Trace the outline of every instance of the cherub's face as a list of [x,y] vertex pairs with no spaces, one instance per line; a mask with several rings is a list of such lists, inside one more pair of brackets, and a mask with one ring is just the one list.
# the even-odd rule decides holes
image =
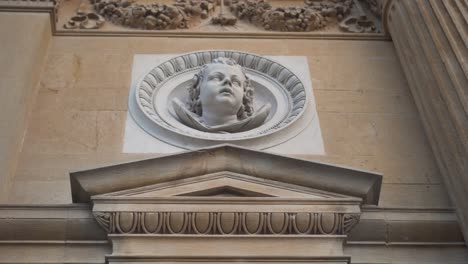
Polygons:
[[226,114],[231,115],[236,115],[242,105],[242,103],[244,92],[244,86],[246,79],[240,67],[223,64],[212,64],[207,66],[204,77],[200,86],[200,98],[204,113],[206,110],[221,114],[222,115]]

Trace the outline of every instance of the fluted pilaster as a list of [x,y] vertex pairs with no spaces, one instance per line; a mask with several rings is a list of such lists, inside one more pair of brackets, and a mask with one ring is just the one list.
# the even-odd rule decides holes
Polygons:
[[432,148],[445,183],[452,200],[457,209],[458,216],[465,236],[465,242],[468,236],[468,105],[468,3],[464,0],[393,0],[387,3],[385,15],[387,29],[391,36],[419,111]]

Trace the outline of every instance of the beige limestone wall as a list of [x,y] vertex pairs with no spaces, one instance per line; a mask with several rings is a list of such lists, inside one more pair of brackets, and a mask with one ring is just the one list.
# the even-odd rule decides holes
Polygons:
[[381,41],[299,40],[153,38],[85,37],[54,37],[44,72],[41,79],[41,86],[31,118],[9,202],[14,203],[71,203],[68,171],[90,168],[116,162],[143,158],[143,154],[121,154],[133,55],[148,53],[179,53],[205,49],[236,49],[264,55],[282,55],[307,56],[325,145],[326,156],[302,156],[305,158],[384,173],[380,207],[444,208],[451,207],[403,73],[391,42]]
[[0,132],[0,203],[7,201],[12,179],[14,175],[18,156],[23,139],[29,113],[37,92],[37,87],[51,37],[49,14],[17,13],[0,13],[0,45],[1,49],[0,54]]

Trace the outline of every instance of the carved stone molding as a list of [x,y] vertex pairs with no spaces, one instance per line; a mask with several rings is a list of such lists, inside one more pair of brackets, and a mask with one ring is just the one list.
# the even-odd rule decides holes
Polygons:
[[37,7],[54,7],[60,2],[56,0],[5,0],[1,1],[0,0],[0,5],[3,6],[8,6],[15,7],[13,6],[22,7],[28,7],[32,8]]
[[110,234],[128,235],[132,234],[153,235],[293,235],[299,236],[310,235],[347,235],[359,221],[361,199],[280,182],[264,180],[246,175],[224,172],[193,177],[189,179],[172,181],[100,195],[93,196],[93,214],[99,224]]
[[[72,185],[81,187],[93,205],[93,216],[106,233],[112,247],[112,253],[106,256],[107,263],[132,262],[157,263],[160,259],[203,258],[221,259],[226,258],[241,261],[268,256],[275,260],[290,258],[287,263],[294,263],[293,259],[299,256],[316,263],[350,263],[343,249],[347,236],[360,221],[362,204],[376,201],[378,194],[369,194],[375,184],[380,185],[380,175],[318,164],[310,161],[301,160],[301,165],[295,163],[296,159],[276,156],[279,160],[271,160],[272,154],[226,145],[148,160],[95,169],[93,173],[82,172],[72,174]],[[248,170],[241,172],[232,172],[236,165]],[[83,196],[74,190],[74,201]],[[349,188],[355,188],[363,190],[350,194]],[[333,182],[343,188],[330,188]],[[127,179],[127,166],[132,167]],[[194,170],[201,167],[208,169],[201,171]],[[210,166],[215,166],[216,170],[212,172]],[[271,177],[276,173],[282,177]],[[153,164],[160,159],[163,163]],[[340,178],[333,180],[333,174]],[[329,182],[313,183],[322,180]],[[255,156],[261,153],[266,155]]]
[[45,12],[50,14],[52,31],[55,32],[55,24],[58,20],[57,12],[59,8],[60,0],[2,0],[0,3],[0,12],[4,11],[9,12],[36,12],[40,13]]
[[269,180],[345,195],[362,199],[364,204],[378,204],[382,175],[374,173],[362,171],[305,160],[287,157],[266,152],[253,150],[231,145],[221,145],[213,147],[206,148],[144,160],[110,166],[71,173],[70,177],[71,181],[73,202],[91,202],[91,196],[95,196],[178,180],[186,180],[198,176],[216,173],[232,173],[248,175],[260,179],[264,182]]
[[359,221],[360,214],[334,213],[311,213],[299,212],[297,213],[285,212],[167,212],[93,212],[98,223],[110,234],[146,234],[150,235],[159,234],[168,234],[179,235],[183,234],[206,235],[346,235]]
[[351,256],[332,256],[296,257],[245,257],[243,257],[241,261],[239,258],[231,257],[192,257],[178,258],[156,257],[151,258],[151,263],[149,259],[142,257],[135,260],[135,258],[119,256],[107,256],[106,259],[109,264],[133,263],[146,263],[150,264],[167,263],[182,263],[193,264],[197,263],[216,264],[222,263],[225,264],[247,264],[251,263],[266,264],[276,263],[299,264],[311,263],[316,264],[351,264]]
[[[95,216],[100,213],[94,212],[94,216],[89,205],[85,204],[49,205],[16,205],[0,205],[0,228],[1,232],[0,242],[11,241],[30,241],[38,238],[44,241],[55,241],[64,240],[68,243],[75,241],[107,241],[107,231],[95,221],[101,217]],[[363,207],[359,222],[352,230],[348,237],[348,243],[359,242],[400,243],[418,243],[463,244],[463,238],[454,209],[404,209],[372,207],[371,208]],[[43,230],[48,230],[52,227],[54,231],[45,235]],[[421,229],[432,230],[421,235]],[[54,228],[58,226],[67,228]]]

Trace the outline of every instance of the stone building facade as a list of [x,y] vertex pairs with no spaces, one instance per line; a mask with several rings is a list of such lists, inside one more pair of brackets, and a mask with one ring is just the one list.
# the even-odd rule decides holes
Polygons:
[[[299,2],[287,1],[301,8],[280,11],[281,1],[272,2],[259,25],[239,15],[241,2],[229,2],[229,14],[237,19],[236,26],[210,24],[206,22],[219,11],[220,5],[210,2],[204,7],[197,2],[171,20],[160,20],[173,9],[161,6],[161,15],[149,19],[150,9],[142,20],[132,17],[121,20],[109,7],[92,5],[85,1],[0,1],[1,62],[0,199],[0,263],[229,263],[233,262],[296,263],[468,263],[466,240],[468,232],[468,165],[467,30],[468,5],[462,0],[426,1],[321,1],[334,4],[314,7],[313,1]],[[266,56],[301,57],[307,62],[324,153],[312,153],[304,150],[311,138],[306,135],[279,149],[257,149],[231,144],[172,151],[124,151],[128,139],[129,99],[137,57],[143,54],[176,55],[201,50],[235,50]],[[317,24],[298,23],[298,27],[272,19],[268,12],[301,13]]]

